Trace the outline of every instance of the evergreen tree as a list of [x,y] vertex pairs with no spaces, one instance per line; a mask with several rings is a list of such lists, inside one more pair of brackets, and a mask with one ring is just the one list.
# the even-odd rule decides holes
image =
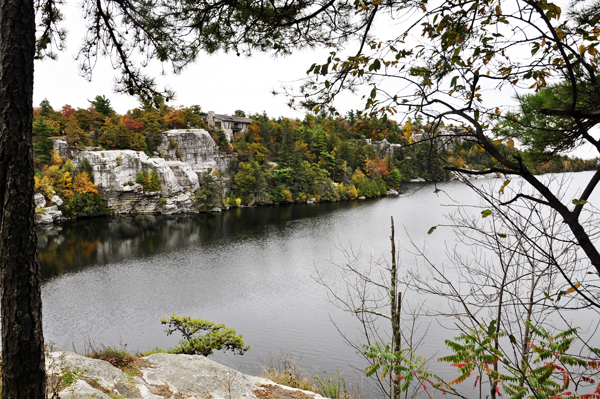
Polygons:
[[54,141],[51,138],[55,130],[53,126],[47,123],[44,117],[40,116],[33,121],[33,141],[34,151],[36,158],[36,168],[40,168],[42,166],[50,164]]

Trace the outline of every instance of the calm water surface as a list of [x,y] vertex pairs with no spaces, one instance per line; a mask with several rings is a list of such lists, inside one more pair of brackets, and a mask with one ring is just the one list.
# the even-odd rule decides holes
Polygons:
[[[438,184],[442,192],[435,194],[433,184],[414,184],[406,187],[402,196],[372,200],[235,209],[221,213],[165,217],[143,216],[75,221],[53,230],[39,232],[43,280],[44,326],[45,337],[59,348],[84,350],[85,342],[120,347],[126,345],[130,351],[144,351],[157,347],[167,348],[176,345],[179,337],[166,337],[159,319],[175,313],[223,323],[241,333],[251,348],[244,357],[218,353],[212,358],[254,374],[269,354],[288,349],[302,359],[302,364],[312,372],[341,370],[352,380],[352,366],[364,368],[359,356],[343,341],[331,320],[350,336],[358,334],[359,325],[352,316],[341,311],[328,302],[325,289],[314,281],[315,269],[334,282],[335,270],[331,262],[344,262],[340,247],[362,249],[363,263],[367,264],[371,255],[389,257],[390,216],[395,218],[398,242],[404,243],[400,253],[402,268],[408,268],[415,264],[414,256],[408,249],[407,234],[434,259],[445,258],[446,247],[455,243],[451,229],[438,228],[434,234],[426,235],[431,226],[445,223],[445,215],[457,204],[478,204],[477,196],[458,181]],[[433,324],[422,350],[428,357],[443,349],[442,341],[448,333]],[[502,184],[495,181],[476,184]]]

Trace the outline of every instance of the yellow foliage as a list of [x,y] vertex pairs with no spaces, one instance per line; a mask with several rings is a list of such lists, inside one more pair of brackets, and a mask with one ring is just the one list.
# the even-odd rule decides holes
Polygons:
[[84,171],[76,177],[73,186],[74,191],[79,194],[90,194],[97,195],[98,193],[96,186],[90,181],[88,174]]
[[60,156],[57,150],[55,149],[53,149],[51,153],[51,165],[60,167],[63,163],[64,162],[64,158]]
[[358,196],[358,192],[355,186],[354,185],[350,185],[348,190],[348,194],[351,199],[356,199]]
[[70,172],[66,171],[65,171],[59,180],[58,183],[61,187],[66,189],[71,188],[72,188],[72,178]]
[[52,196],[52,189],[50,179],[45,174],[41,179],[37,176],[34,177],[35,185],[35,191],[41,193],[45,198],[50,199]]

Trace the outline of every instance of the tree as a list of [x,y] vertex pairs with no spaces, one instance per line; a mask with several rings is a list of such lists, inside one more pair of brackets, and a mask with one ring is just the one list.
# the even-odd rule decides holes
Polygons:
[[33,4],[14,0],[1,0],[0,5],[0,194],[1,201],[0,224],[0,272],[2,328],[2,398],[45,398],[45,378],[44,345],[41,318],[41,301],[39,261],[37,251],[37,239],[34,227],[34,201],[32,127],[33,63],[35,52],[35,21]]
[[48,165],[50,162],[50,156],[53,149],[53,142],[51,138],[55,129],[45,121],[44,117],[41,116],[36,118],[33,124],[32,130],[34,138],[34,143],[33,147],[35,155],[37,159],[36,165],[40,166]]
[[104,96],[97,95],[93,100],[88,100],[90,104],[94,106],[94,109],[105,117],[113,116],[115,113],[110,104],[110,100]]
[[172,353],[209,356],[215,350],[232,351],[236,354],[242,355],[251,348],[245,345],[242,335],[237,335],[235,330],[226,328],[225,324],[216,324],[212,322],[200,319],[192,319],[191,316],[179,316],[173,313],[169,319],[165,318],[161,318],[161,323],[169,326],[165,331],[169,336],[174,332],[180,332],[184,337],[177,347],[168,350]]
[[[523,156],[513,150],[519,137],[533,156],[570,150],[586,142],[600,151],[600,143],[590,132],[600,121],[600,92],[598,59],[600,8],[594,3],[575,1],[564,11],[556,4],[547,1],[515,0],[507,2],[497,0],[465,1],[430,4],[425,0],[406,3],[396,11],[394,2],[375,2],[365,5],[359,12],[373,17],[388,12],[394,18],[405,18],[408,28],[392,39],[385,41],[366,36],[357,54],[344,58],[333,50],[325,63],[312,65],[309,71],[314,77],[303,87],[302,104],[316,110],[330,106],[332,98],[339,92],[365,83],[371,89],[366,98],[366,106],[373,115],[387,116],[399,112],[429,119],[430,123],[425,139],[434,146],[450,144],[457,139],[472,143],[476,151],[495,160],[490,168],[480,171],[446,164],[447,169],[464,176],[496,173],[519,175],[534,188],[534,193],[515,192],[511,198],[486,198],[493,212],[519,212],[518,205],[530,200],[557,212],[569,229],[561,233],[561,239],[576,241],[589,262],[590,271],[597,277],[600,273],[600,252],[593,240],[595,225],[585,221],[594,213],[587,201],[600,181],[600,169],[589,181],[578,198],[562,198],[528,168]],[[502,89],[531,93],[518,96],[521,110],[509,112],[487,96],[488,91]],[[570,280],[572,287],[596,306],[600,306],[591,296],[585,294],[586,286],[578,287]],[[443,122],[458,123],[466,127],[458,132],[444,128]],[[388,82],[393,80],[404,82],[399,90]],[[414,134],[410,130],[404,133],[412,140]],[[564,265],[557,264],[558,271],[564,271]],[[529,54],[523,59],[515,54]]]

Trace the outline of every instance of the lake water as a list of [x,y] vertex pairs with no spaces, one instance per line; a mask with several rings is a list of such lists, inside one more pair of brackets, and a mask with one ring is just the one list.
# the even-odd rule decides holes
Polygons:
[[[237,330],[252,348],[243,356],[218,353],[211,358],[250,373],[257,373],[269,353],[291,350],[312,374],[326,370],[332,375],[338,367],[349,380],[358,380],[353,368],[363,369],[365,363],[343,340],[333,323],[351,337],[359,335],[361,326],[352,315],[343,312],[328,301],[326,289],[315,281],[316,269],[333,285],[336,277],[334,263],[345,262],[341,248],[363,249],[362,264],[367,265],[371,256],[390,258],[390,216],[395,219],[402,271],[417,264],[407,237],[427,252],[431,259],[445,259],[446,248],[455,245],[452,229],[440,227],[431,235],[426,234],[431,226],[447,223],[444,215],[457,205],[478,204],[478,196],[459,182],[443,182],[436,186],[443,191],[434,194],[435,185],[427,183],[406,185],[401,196],[371,200],[233,209],[222,213],[176,216],[141,216],[73,221],[56,229],[38,232],[43,280],[44,331],[46,340],[54,342],[57,348],[85,350],[85,343],[126,348],[131,351],[144,351],[157,347],[167,348],[176,345],[178,337],[167,337],[159,319],[173,313],[211,320]],[[444,353],[443,339],[453,336],[423,317],[421,331],[429,327],[429,333],[419,351],[427,356]],[[476,185],[501,184],[500,180],[478,181]],[[434,307],[439,299],[431,298],[426,305]],[[583,171],[577,179],[592,176]]]

